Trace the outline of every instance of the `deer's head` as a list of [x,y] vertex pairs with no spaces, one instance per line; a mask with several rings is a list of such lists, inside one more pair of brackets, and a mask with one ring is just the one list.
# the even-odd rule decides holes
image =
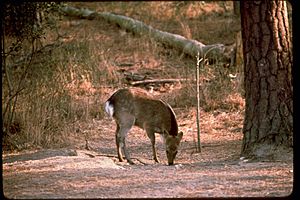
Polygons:
[[166,150],[167,160],[168,158],[168,163],[169,165],[173,165],[174,164],[174,160],[177,154],[179,145],[181,140],[183,136],[183,132],[180,131],[177,135],[178,136],[169,135],[167,131],[165,131],[164,134]]

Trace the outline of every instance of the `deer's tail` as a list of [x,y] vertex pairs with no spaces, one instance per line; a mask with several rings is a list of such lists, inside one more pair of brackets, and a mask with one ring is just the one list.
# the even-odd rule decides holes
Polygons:
[[111,117],[113,117],[114,111],[114,107],[112,103],[108,100],[108,101],[105,102],[105,110],[107,114]]

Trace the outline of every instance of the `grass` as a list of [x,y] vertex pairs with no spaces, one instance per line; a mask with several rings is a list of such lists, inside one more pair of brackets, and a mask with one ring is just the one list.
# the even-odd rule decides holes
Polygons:
[[[10,134],[4,137],[3,144],[5,149],[14,149],[19,150],[40,147],[44,148],[68,146],[72,137],[76,137],[80,134],[74,123],[80,122],[84,123],[94,119],[100,120],[104,117],[103,103],[115,89],[122,87],[128,87],[123,75],[123,71],[144,75],[150,78],[174,78],[195,79],[196,59],[184,56],[175,50],[155,42],[146,36],[137,36],[105,22],[63,18],[58,22],[58,31],[62,36],[57,42],[55,34],[50,31],[46,33],[45,38],[41,40],[44,46],[48,44],[58,44],[43,49],[35,56],[30,64],[30,70],[24,82],[24,89],[18,96],[15,112],[15,117],[11,126]],[[229,44],[235,42],[235,33],[239,28],[239,21],[232,17],[231,2],[224,2],[230,9],[226,11],[222,8],[223,3],[213,2],[201,4],[200,2],[141,2],[94,2],[92,3],[71,3],[76,6],[88,8],[99,11],[107,11],[132,17],[161,30],[179,34],[192,39],[197,39],[205,44],[222,43]],[[201,106],[208,112],[218,109],[229,110],[244,110],[244,101],[236,88],[238,80],[228,78],[229,73],[235,73],[235,68],[224,68],[224,63],[217,60],[213,63],[207,63],[201,71]],[[183,82],[175,85],[169,84],[151,86],[158,98],[163,98],[175,108],[182,108],[189,109],[196,106],[196,89],[195,82]],[[15,63],[13,59],[8,59],[8,65],[17,64],[17,68],[11,71],[16,84],[26,63],[20,64]],[[7,99],[7,84],[3,77],[3,104]],[[130,66],[121,65],[129,62]],[[30,46],[24,46],[25,50]]]

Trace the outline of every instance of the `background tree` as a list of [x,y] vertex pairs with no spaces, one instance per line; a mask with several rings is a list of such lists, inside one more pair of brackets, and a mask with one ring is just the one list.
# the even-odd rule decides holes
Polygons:
[[240,1],[233,1],[233,12],[236,16],[240,16]]
[[26,81],[29,71],[30,73],[31,62],[34,56],[43,46],[41,40],[45,35],[45,31],[48,30],[55,29],[56,25],[54,20],[55,12],[61,3],[35,2],[9,1],[1,2],[0,10],[1,15],[1,52],[2,74],[2,115],[3,133],[4,139],[12,133],[20,132],[20,122],[15,122],[15,112],[17,105],[18,98],[22,92],[24,92],[26,88],[30,88]]
[[271,158],[275,152],[280,152],[284,149],[290,150],[292,146],[293,122],[293,89],[291,72],[292,64],[292,56],[291,49],[292,45],[290,37],[286,1],[241,1],[241,18],[245,71],[245,91],[246,103],[243,133],[242,156],[253,156],[257,158]]

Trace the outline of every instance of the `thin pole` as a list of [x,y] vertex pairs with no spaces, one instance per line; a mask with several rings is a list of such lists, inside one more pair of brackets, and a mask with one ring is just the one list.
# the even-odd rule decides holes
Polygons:
[[200,135],[200,79],[199,81],[200,77],[199,78],[200,74],[199,70],[200,66],[200,62],[204,59],[202,57],[200,60],[200,56],[198,51],[197,58],[196,75],[196,80],[197,84],[196,82],[197,88],[197,136],[198,142],[197,151],[200,152],[201,152],[201,148]]

